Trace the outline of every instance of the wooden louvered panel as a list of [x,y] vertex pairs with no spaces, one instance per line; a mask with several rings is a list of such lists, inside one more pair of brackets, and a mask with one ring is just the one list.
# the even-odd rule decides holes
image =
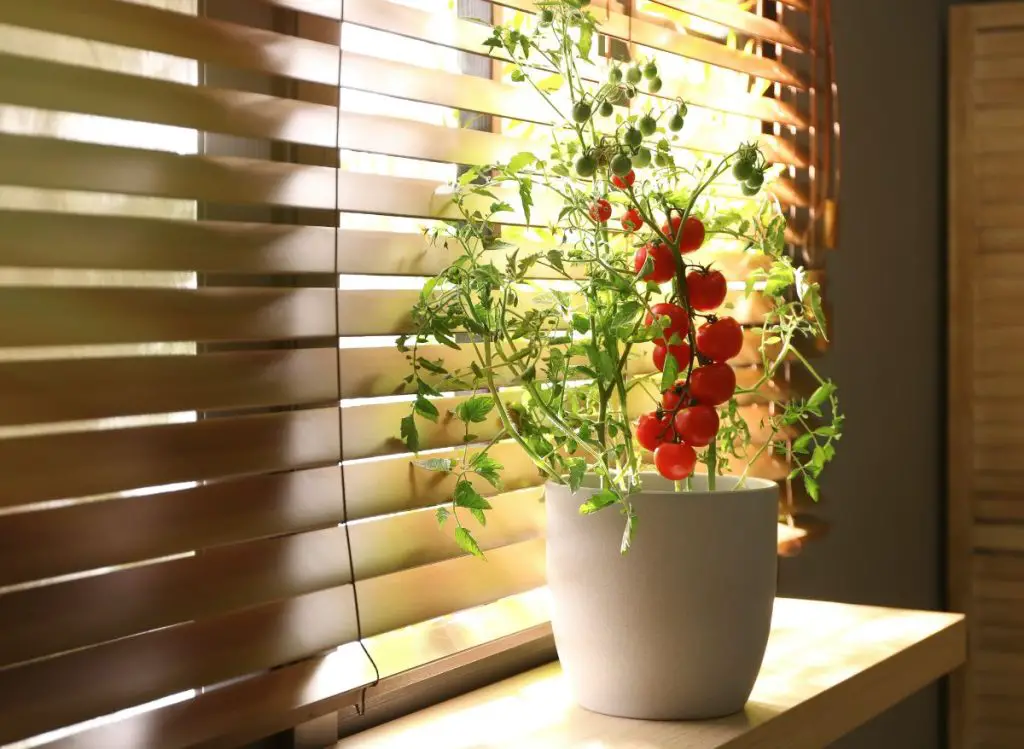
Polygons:
[[17,514],[6,517],[0,525],[0,586],[16,584],[219,546],[337,525],[344,520],[339,468],[329,467],[206,484],[174,492],[78,504],[43,512]]
[[0,506],[15,506],[79,496],[86,496],[189,481],[248,475],[331,464],[339,456],[337,409],[318,409],[265,415],[203,420],[193,423],[65,433],[0,440],[0,469],[7,478],[0,499]]
[[185,690],[309,657],[353,640],[356,634],[352,586],[346,585],[213,618],[162,629],[54,658],[0,671],[0,741],[12,741],[31,736],[56,725],[68,725]]
[[1024,368],[1024,330],[1019,326],[1024,312],[1024,223],[1020,220],[1024,207],[1018,185],[1024,173],[1024,144],[1017,132],[1024,121],[1024,62],[1019,44],[1024,20],[1024,3],[954,8],[951,34],[950,215],[950,379],[949,584],[951,605],[972,617],[969,665],[956,677],[950,694],[953,747],[1011,749],[1024,744],[1020,683],[1024,681],[1024,456],[1024,392],[1019,385]]
[[[52,584],[7,594],[0,615],[0,667],[94,645],[193,620],[208,619],[232,611],[351,583],[345,527],[337,527],[249,543],[224,546],[183,558],[114,571],[74,581]],[[75,611],[75,628],[67,628],[63,612]]]

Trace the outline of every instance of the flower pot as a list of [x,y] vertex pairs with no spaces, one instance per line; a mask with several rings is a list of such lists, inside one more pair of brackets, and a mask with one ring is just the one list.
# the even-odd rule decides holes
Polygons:
[[547,571],[552,600],[552,622],[558,655],[578,703],[586,709],[613,716],[660,720],[709,719],[741,711],[749,696],[760,668],[768,638],[776,588],[778,489],[774,482],[748,478],[743,489],[732,491],[736,478],[720,477],[715,492],[708,492],[706,476],[693,477],[693,492],[675,492],[672,483],[656,475],[643,475],[643,491],[632,498],[638,520],[633,548],[623,556],[619,549],[625,521],[614,506],[587,517],[577,510],[596,490],[595,478],[574,494],[564,485],[547,485]]

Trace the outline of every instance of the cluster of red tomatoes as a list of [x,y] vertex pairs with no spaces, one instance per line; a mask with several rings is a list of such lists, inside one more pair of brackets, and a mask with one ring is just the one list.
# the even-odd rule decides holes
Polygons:
[[[642,447],[654,453],[655,466],[661,475],[671,480],[681,480],[693,474],[697,459],[695,448],[707,447],[715,438],[720,427],[717,407],[729,401],[736,388],[735,372],[727,362],[739,354],[743,345],[743,331],[736,319],[705,314],[720,308],[727,295],[727,281],[719,271],[698,267],[685,275],[686,299],[690,309],[673,302],[663,302],[651,306],[644,323],[650,327],[657,318],[663,322],[662,333],[654,341],[653,361],[658,370],[663,371],[669,355],[673,357],[680,372],[687,375],[663,393],[659,408],[640,417],[637,428],[637,438]],[[635,272],[639,275],[652,257],[651,266],[642,279],[660,284],[672,280],[676,274],[675,252],[684,255],[699,249],[705,239],[705,228],[700,218],[673,216],[661,227],[661,234],[670,239],[674,249],[659,239],[647,242],[638,249],[634,257]],[[589,214],[594,221],[605,223],[611,218],[611,204],[600,198],[590,205]],[[629,208],[620,218],[623,229],[630,233],[640,230],[644,222],[636,208]],[[611,178],[614,186],[625,191],[632,186],[635,176],[631,170],[626,176]],[[704,317],[704,322],[697,328],[693,318]],[[691,367],[695,357],[699,366]]]

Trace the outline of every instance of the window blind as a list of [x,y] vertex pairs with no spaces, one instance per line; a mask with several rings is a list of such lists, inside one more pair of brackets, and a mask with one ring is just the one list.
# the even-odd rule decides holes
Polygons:
[[[411,330],[409,312],[425,277],[443,268],[448,257],[421,234],[445,210],[445,185],[461,166],[493,161],[542,145],[548,114],[528,89],[510,84],[501,59],[480,67],[489,22],[532,22],[533,2],[516,0],[490,5],[489,19],[468,18],[444,0],[210,0],[203,16],[190,0],[15,0],[0,2],[0,469],[0,744],[144,706],[154,709],[146,725],[169,746],[200,743],[196,731],[222,726],[231,695],[287,719],[303,711],[265,700],[290,684],[318,704],[342,694],[354,704],[369,684],[543,622],[544,516],[539,474],[511,443],[493,452],[508,470],[489,523],[477,536],[489,562],[466,558],[434,522],[433,507],[448,498],[451,480],[414,469],[398,437],[406,366],[393,337]],[[654,55],[667,74],[661,97],[690,103],[683,159],[696,159],[754,137],[785,172],[772,190],[789,213],[792,252],[813,269],[820,261],[833,185],[831,98],[818,3],[676,0],[592,6],[603,22],[602,55],[589,69],[596,81],[610,56]],[[741,300],[742,281],[754,266],[740,248],[718,241],[699,252],[729,276],[736,319],[753,327],[766,312],[762,299]],[[444,417],[421,432],[421,444],[441,457],[461,444],[462,433]],[[56,745],[132,746],[138,735],[94,726]],[[765,452],[753,474],[786,481],[787,458]],[[737,363],[739,383],[756,381],[755,333]],[[742,406],[754,431],[772,403],[753,395]],[[510,223],[521,244],[544,244],[544,232]],[[799,382],[775,381],[764,396],[799,392]],[[452,392],[435,403],[445,414],[467,395]],[[783,514],[797,510],[792,487]]]

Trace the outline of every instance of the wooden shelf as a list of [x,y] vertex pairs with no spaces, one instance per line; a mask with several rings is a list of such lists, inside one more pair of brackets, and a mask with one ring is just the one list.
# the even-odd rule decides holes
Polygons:
[[961,614],[902,610],[793,599],[778,599],[766,657],[751,699],[744,712],[724,719],[699,722],[656,722],[627,720],[590,713],[574,705],[557,662],[342,740],[334,749],[406,749],[419,746],[452,749],[753,749],[819,749],[961,665],[965,661],[966,627]]

